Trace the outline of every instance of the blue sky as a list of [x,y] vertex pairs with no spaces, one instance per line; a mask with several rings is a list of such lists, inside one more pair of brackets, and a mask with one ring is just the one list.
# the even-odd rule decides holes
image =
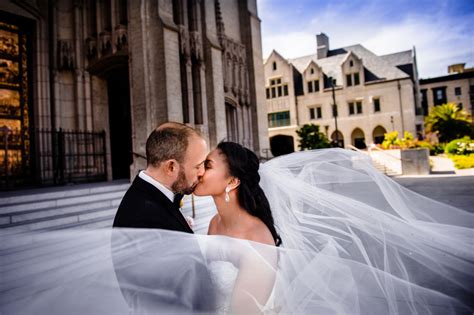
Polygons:
[[266,58],[274,48],[286,58],[291,58],[313,54],[316,50],[316,34],[323,32],[329,36],[331,49],[357,44],[361,44],[379,55],[408,50],[415,46],[420,77],[425,78],[446,75],[448,65],[456,63],[466,63],[466,67],[474,67],[474,0],[464,1],[430,0],[366,0],[327,1],[321,0],[257,0],[259,17],[262,21],[261,27],[262,31],[263,57]]

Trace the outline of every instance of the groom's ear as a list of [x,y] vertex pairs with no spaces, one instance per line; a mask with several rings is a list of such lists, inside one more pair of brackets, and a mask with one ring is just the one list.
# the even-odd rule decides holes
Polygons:
[[180,167],[176,160],[172,159],[171,159],[164,162],[164,169],[167,175],[171,175],[170,176],[174,174],[177,169],[179,172],[179,167]]

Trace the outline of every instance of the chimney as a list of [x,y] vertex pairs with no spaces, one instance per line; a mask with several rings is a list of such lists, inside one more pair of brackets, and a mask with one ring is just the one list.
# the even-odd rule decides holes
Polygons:
[[328,56],[329,48],[329,39],[327,35],[323,33],[316,35],[317,43],[317,59],[320,59],[325,58]]

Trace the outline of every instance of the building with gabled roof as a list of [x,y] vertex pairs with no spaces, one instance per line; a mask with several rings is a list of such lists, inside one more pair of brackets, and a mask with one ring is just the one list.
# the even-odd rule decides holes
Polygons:
[[[312,123],[320,126],[320,130],[343,147],[350,145],[363,149],[369,144],[382,142],[384,133],[394,130],[401,132],[408,131],[414,134],[423,132],[423,120],[419,97],[419,88],[415,49],[381,56],[375,54],[360,44],[329,50],[329,38],[322,33],[317,36],[317,52],[313,54],[296,58],[286,59],[274,50],[264,62],[264,66],[270,142],[273,154],[277,155],[298,149],[296,130],[304,124]],[[336,109],[332,108],[334,91]],[[337,134],[334,109],[337,113]]]

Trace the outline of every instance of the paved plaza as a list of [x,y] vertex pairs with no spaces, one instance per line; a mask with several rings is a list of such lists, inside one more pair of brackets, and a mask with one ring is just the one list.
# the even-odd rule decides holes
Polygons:
[[432,199],[472,212],[474,212],[474,175],[469,175],[465,176],[459,175],[430,175],[426,176],[402,176],[393,178],[395,181],[407,188]]

